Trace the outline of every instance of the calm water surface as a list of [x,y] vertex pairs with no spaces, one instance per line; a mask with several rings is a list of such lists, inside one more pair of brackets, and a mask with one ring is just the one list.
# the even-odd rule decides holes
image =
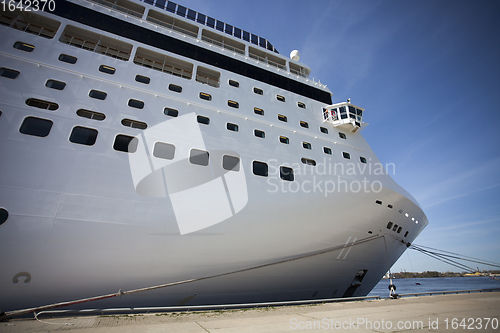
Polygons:
[[[442,277],[438,278],[419,278],[397,279],[393,279],[393,283],[396,287],[396,292],[400,294],[439,291],[466,290],[500,288],[500,280],[496,280],[489,277]],[[369,294],[369,296],[377,295],[383,297],[387,297],[389,293],[388,287],[390,283],[388,279],[384,279],[379,282]],[[420,282],[420,286],[416,284]]]

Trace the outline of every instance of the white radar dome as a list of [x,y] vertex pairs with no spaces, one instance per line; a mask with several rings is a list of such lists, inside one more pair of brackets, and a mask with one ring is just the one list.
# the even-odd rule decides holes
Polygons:
[[299,61],[300,59],[300,54],[298,50],[293,50],[290,54],[290,58],[295,61]]

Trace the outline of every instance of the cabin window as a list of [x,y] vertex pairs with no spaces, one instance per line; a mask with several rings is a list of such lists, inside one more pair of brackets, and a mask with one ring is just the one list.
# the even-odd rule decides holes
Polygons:
[[346,135],[344,133],[340,132],[339,133],[339,137],[342,139],[346,139]]
[[77,62],[77,58],[76,57],[64,54],[60,54],[58,58],[59,61],[71,64],[75,64]]
[[302,145],[304,149],[310,149],[308,150],[312,149],[312,147],[311,143],[307,142],[303,141],[305,142],[302,142]]
[[311,159],[305,158],[301,158],[301,162],[304,164],[314,166],[316,166],[316,161]]
[[258,161],[253,161],[252,165],[253,173],[258,176],[268,177],[268,167],[267,163]]
[[209,85],[210,86],[218,88],[220,85],[220,73],[216,71],[207,68],[201,67],[197,67],[196,81],[200,83]]
[[107,93],[100,91],[95,90],[91,90],[89,93],[89,97],[100,100],[105,100],[107,96]]
[[19,130],[23,134],[35,136],[40,137],[46,137],[49,133],[53,124],[51,120],[34,117],[26,117],[23,122]]
[[364,157],[360,157],[360,159],[361,163],[362,163],[366,164],[367,162],[366,158]]
[[261,138],[265,138],[265,132],[260,130],[255,129],[254,131],[254,135],[257,137]]
[[153,152],[153,156],[163,159],[171,160],[174,158],[175,152],[175,146],[171,144],[160,142],[156,142],[154,148]]
[[239,108],[239,103],[231,100],[228,100],[228,106],[232,107],[233,108]]
[[378,200],[376,200],[375,203],[381,205],[382,203],[382,201]]
[[402,229],[401,225],[397,230],[397,233],[401,233]]
[[128,106],[139,109],[143,109],[144,107],[144,102],[139,100],[131,99],[129,99],[128,104]]
[[226,126],[226,127],[228,130],[237,132],[239,130],[239,126],[236,124],[231,123],[227,123]]
[[264,116],[264,110],[256,107],[254,107],[254,113],[258,115]]
[[388,205],[387,207],[391,209],[393,209],[393,205],[389,204]]
[[278,115],[278,120],[285,122],[287,122],[287,117],[283,115],[279,114]]
[[233,171],[237,171],[236,172],[240,170],[240,159],[237,157],[232,156],[228,155],[225,155],[223,156],[222,165],[225,170]]
[[407,237],[409,233],[409,231],[406,231],[404,235],[404,237]]
[[71,133],[69,140],[70,142],[85,145],[91,146],[95,144],[98,133],[98,131],[94,129],[85,127],[77,126],[75,127],[74,127]]
[[328,129],[323,127],[320,127],[320,132],[326,134],[328,134]]
[[113,148],[118,151],[129,153],[135,153],[137,149],[138,144],[138,140],[136,137],[120,134],[118,134],[115,138],[114,145],[113,143]]
[[280,178],[283,180],[290,181],[294,181],[294,174],[293,169],[288,167],[282,166],[280,166]]
[[32,51],[36,48],[33,45],[17,41],[13,46],[16,49],[26,52],[34,52]]
[[145,84],[149,84],[150,82],[150,78],[145,76],[140,75],[136,75],[135,77],[135,81]]
[[254,93],[258,94],[259,95],[263,95],[263,90],[259,88],[254,87],[253,89]]
[[398,226],[399,225],[395,224],[392,230],[395,231],[397,230]]
[[7,221],[9,215],[7,210],[3,208],[0,208],[0,225],[1,225]]
[[280,95],[277,95],[276,97],[278,101],[285,102],[285,97]]
[[388,222],[387,227],[387,229],[391,229],[393,225],[393,223],[392,222]]
[[350,159],[350,154],[348,152],[344,152],[342,153],[344,158],[346,159]]
[[129,127],[143,130],[147,128],[147,124],[143,122],[135,120],[127,119],[122,119],[121,124],[126,127]]
[[285,144],[289,144],[289,138],[284,136],[280,136],[279,139],[281,143]]
[[212,96],[209,94],[202,92],[200,92],[199,97],[204,100],[210,101],[212,100]]
[[20,72],[16,70],[14,70],[7,68],[3,67],[1,68],[0,69],[0,76],[3,77],[11,79],[15,79],[19,76]]
[[175,109],[166,107],[164,109],[164,114],[171,117],[177,117],[179,113],[179,111]]
[[208,166],[209,162],[209,152],[207,151],[195,149],[191,149],[189,159],[190,163],[197,165],[204,166]]
[[57,90],[62,90],[65,88],[66,84],[65,82],[54,80],[50,79],[52,80],[48,80],[45,85],[46,87]]
[[169,90],[174,92],[181,93],[182,91],[182,87],[174,84],[169,84]]
[[297,104],[299,108],[306,109],[306,105],[304,103],[300,102],[297,103]]
[[35,107],[48,110],[53,111],[57,110],[59,107],[60,106],[56,103],[51,102],[37,99],[32,98],[28,98],[25,103],[29,106]]
[[197,118],[197,122],[201,124],[209,125],[210,121],[210,119],[209,118],[204,116],[198,115]]
[[234,80],[229,80],[229,85],[233,87],[239,88],[239,82]]
[[300,121],[300,126],[304,128],[309,128],[309,127],[308,123],[304,121]]
[[100,65],[99,70],[101,72],[112,75],[116,72],[116,69],[112,67],[104,65]]
[[105,115],[102,113],[88,110],[82,109],[78,109],[80,110],[77,110],[76,114],[81,117],[96,120],[101,121],[105,119]]
[[331,155],[332,153],[332,152],[331,148],[327,147],[323,147],[323,150],[325,154],[327,154]]

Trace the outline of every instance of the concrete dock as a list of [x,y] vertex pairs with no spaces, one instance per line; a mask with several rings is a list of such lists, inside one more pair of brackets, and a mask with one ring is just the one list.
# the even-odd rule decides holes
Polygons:
[[74,333],[92,333],[109,332],[113,333],[144,332],[152,333],[163,332],[223,333],[234,332],[286,332],[309,331],[408,332],[500,332],[500,292],[457,294],[412,297],[366,301],[360,301],[294,306],[211,311],[93,316],[76,316],[49,318],[40,316],[40,321],[33,319],[13,319],[7,322],[0,322],[0,332],[43,332],[70,331]]

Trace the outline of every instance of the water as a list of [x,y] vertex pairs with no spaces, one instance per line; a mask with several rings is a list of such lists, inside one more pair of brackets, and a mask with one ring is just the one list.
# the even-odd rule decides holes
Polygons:
[[[393,279],[393,283],[396,287],[397,294],[414,293],[419,293],[441,291],[466,290],[500,288],[500,280],[496,280],[489,277],[439,277],[435,278],[419,278]],[[389,291],[388,287],[390,283],[390,279],[382,279],[367,296],[377,296],[386,297],[389,295]],[[420,286],[416,284],[420,282]]]

